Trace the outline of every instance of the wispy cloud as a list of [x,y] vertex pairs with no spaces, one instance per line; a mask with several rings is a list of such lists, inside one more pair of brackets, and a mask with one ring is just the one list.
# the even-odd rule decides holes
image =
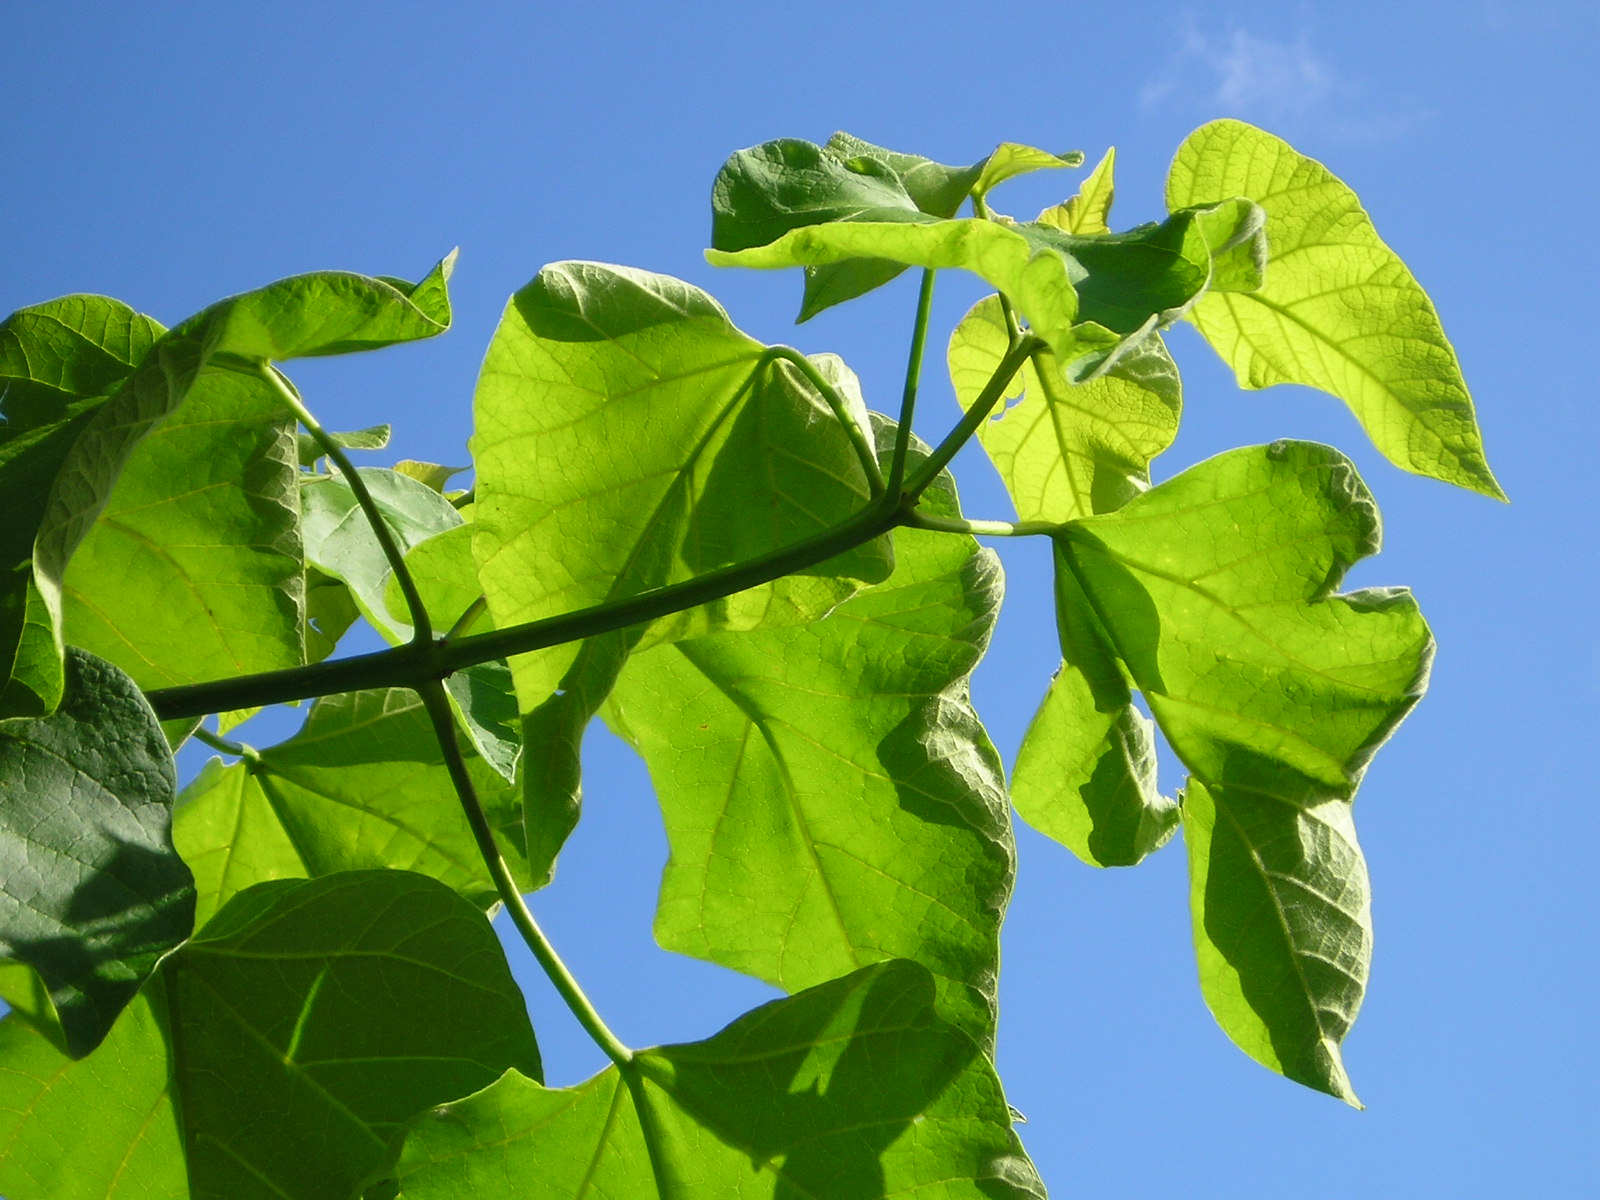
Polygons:
[[1405,103],[1373,104],[1361,79],[1343,74],[1313,46],[1310,35],[1303,31],[1291,40],[1276,40],[1235,27],[1219,33],[1203,30],[1191,19],[1182,31],[1180,45],[1141,91],[1141,103],[1149,111],[1181,110],[1203,117],[1234,116],[1277,128],[1298,127],[1353,140],[1383,140],[1394,137],[1415,125],[1421,115]]

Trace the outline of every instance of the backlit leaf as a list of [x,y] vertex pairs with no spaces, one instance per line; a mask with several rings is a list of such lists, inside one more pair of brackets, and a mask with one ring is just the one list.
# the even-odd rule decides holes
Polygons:
[[5,803],[0,806],[0,956],[25,962],[37,971],[49,993],[71,1053],[80,1057],[94,1049],[164,954],[190,936],[196,895],[190,873],[171,845],[171,814],[176,779],[171,754],[155,716],[133,683],[114,667],[74,647],[66,654],[67,688],[60,709],[50,717],[0,722],[0,777]]
[[[482,908],[499,899],[464,816],[421,701],[408,689],[351,692],[316,701],[303,729],[287,741],[258,752],[255,759],[226,766],[214,759],[182,793],[173,831],[178,847],[196,875],[202,924],[233,895],[256,883],[283,878],[319,877],[342,871],[390,868],[431,875]],[[474,756],[467,761],[484,807],[510,861],[517,863],[522,840],[520,803],[516,791]]]
[[1233,271],[1236,264],[1259,257],[1261,211],[1245,201],[1226,200],[1210,207],[1182,210],[1163,223],[1109,236],[1079,236],[1045,224],[973,219],[942,220],[921,215],[894,222],[855,220],[795,229],[769,244],[731,252],[711,249],[706,256],[714,265],[774,268],[823,265],[864,256],[929,268],[958,268],[973,271],[1007,296],[1074,377],[1105,363],[1119,342],[1135,343],[1146,334],[1177,319],[1213,281],[1213,259],[1228,264],[1230,285],[1248,287],[1249,279]]
[[1166,201],[1173,210],[1230,196],[1247,196],[1267,210],[1271,260],[1264,287],[1250,293],[1206,296],[1189,317],[1234,371],[1242,388],[1261,388],[1280,383],[1304,383],[1344,399],[1383,454],[1401,468],[1504,499],[1485,459],[1471,398],[1431,301],[1401,260],[1380,239],[1354,192],[1325,168],[1272,135],[1233,119],[1203,125],[1180,146],[1169,176]]
[[[1013,853],[999,760],[968,700],[968,676],[988,642],[1002,587],[997,559],[965,537],[905,529],[896,532],[897,567],[890,579],[853,597],[816,624],[685,640],[633,658],[612,700],[609,716],[646,759],[662,805],[671,849],[656,920],[656,937],[666,947],[743,971],[794,991],[890,956],[919,960],[941,980],[941,1012],[986,1045],[992,1033],[999,922],[1010,888]],[[960,512],[947,477],[924,497],[925,510],[947,515]]]
[[686,1200],[690,1197],[821,1197],[862,1200],[908,1195],[1042,1200],[1044,1191],[1015,1136],[993,1069],[971,1041],[932,1013],[933,987],[925,969],[891,960],[757,1009],[705,1042],[656,1048],[636,1055],[628,1082],[613,1067],[577,1088],[547,1089],[512,1073],[478,1094],[416,1118],[398,1143],[393,1168],[400,1197],[416,1200],[509,1192],[542,1200],[600,1196]]
[[1108,222],[1110,209],[1114,198],[1114,173],[1115,150],[1111,147],[1080,187],[1078,193],[1063,203],[1044,210],[1038,218],[1040,222],[1073,234],[1107,234],[1111,232]]
[[1422,694],[1432,651],[1431,636],[1408,592],[1392,588],[1333,595],[1348,566],[1378,549],[1377,511],[1350,463],[1327,446],[1284,442],[1237,450],[1202,463],[1112,512],[1073,523],[1058,537],[1059,561],[1083,590],[1108,647],[1121,660],[1192,779],[1188,792],[1197,823],[1189,832],[1195,933],[1205,997],[1223,1027],[1245,1051],[1292,1078],[1355,1102],[1337,1048],[1361,1001],[1370,946],[1366,874],[1346,811],[1368,761]]

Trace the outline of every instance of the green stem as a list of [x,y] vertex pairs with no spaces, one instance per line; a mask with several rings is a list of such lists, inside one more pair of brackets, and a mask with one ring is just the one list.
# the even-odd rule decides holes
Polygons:
[[959,422],[926,460],[920,463],[907,481],[904,490],[904,499],[914,502],[973,435],[1005,393],[1017,371],[1025,364],[1031,354],[1045,343],[1030,335],[1023,335],[1010,348],[991,378]]
[[456,640],[487,611],[487,601],[485,596],[480,595],[468,606],[440,639],[440,643],[448,643]]
[[194,731],[192,735],[195,739],[220,752],[253,763],[259,759],[258,751],[248,745],[230,740],[199,726]]
[[867,476],[872,495],[875,499],[885,491],[885,482],[874,450],[863,427],[837,390],[805,355],[789,346],[770,347],[767,353],[772,360],[784,361],[795,367],[826,400],[851,442],[860,463]]
[[918,305],[909,353],[900,412],[887,483],[887,492],[898,499],[903,488],[906,462],[911,437],[916,399],[919,386],[936,271],[932,269],[923,269]]
[[262,361],[257,368],[264,379],[277,390],[286,405],[322,449],[325,456],[335,463],[352,492],[384,555],[396,577],[405,599],[413,628],[413,644],[423,645],[431,643],[433,635],[428,615],[414,581],[405,565],[403,555],[359,472],[339,445],[320,425],[306,407],[298,392],[286,377],[269,363]]
[[442,683],[431,680],[417,687],[443,753],[446,765],[479,850],[499,896],[524,942],[580,1025],[619,1069],[627,1069],[634,1055],[605,1024],[538,925],[527,906],[499,849],[458,745],[453,715]]
[[1054,535],[1061,530],[1062,525],[1040,521],[1025,521],[1013,522],[994,520],[971,520],[941,517],[913,510],[904,523],[909,527],[938,531],[983,536],[1013,537],[1022,536]]

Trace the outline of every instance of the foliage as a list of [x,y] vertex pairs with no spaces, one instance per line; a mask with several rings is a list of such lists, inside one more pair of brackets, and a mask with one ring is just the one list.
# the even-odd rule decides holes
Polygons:
[[[1361,1003],[1372,942],[1367,877],[1350,812],[1367,763],[1424,692],[1433,641],[1405,590],[1335,591],[1349,566],[1379,549],[1378,510],[1348,459],[1325,445],[1244,446],[1152,484],[1150,464],[1176,436],[1182,391],[1161,330],[1190,320],[1250,387],[1306,382],[1339,396],[1398,466],[1495,496],[1464,382],[1428,299],[1340,181],[1269,134],[1226,120],[1199,129],[1177,151],[1164,222],[1114,234],[1109,152],[1072,198],[1025,222],[992,211],[990,190],[1015,175],[1084,161],[1009,143],[970,166],[948,166],[853,139],[772,142],[732,155],[713,186],[713,263],[806,270],[801,319],[922,268],[906,388],[895,417],[872,412],[844,363],[752,340],[698,287],[636,269],[573,261],[547,266],[508,303],[476,388],[471,488],[446,491],[457,469],[413,461],[356,470],[349,454],[384,448],[389,427],[326,432],[276,363],[430,337],[449,326],[449,257],[418,284],[332,272],[296,277],[221,302],[170,330],[106,297],[74,296],[18,311],[0,325],[0,489],[10,518],[1,534],[0,871],[0,1187],[8,1197],[1043,1196],[993,1071],[999,932],[1013,877],[1012,810],[1094,866],[1134,865],[1183,831],[1202,992],[1226,1034],[1270,1069],[1356,1104],[1338,1049]],[[616,1040],[538,928],[522,895],[545,884],[581,812],[580,741],[597,715],[640,750],[656,784],[671,850],[655,926],[661,945],[771,981],[789,993],[700,1042],[635,1051]],[[973,535],[1050,538],[1061,662],[1008,780],[968,694],[1004,589],[998,557]],[[576,1088],[545,1087],[534,1033],[487,918],[501,904],[611,1068]],[[953,331],[948,361],[962,416],[932,448],[911,434],[935,271],[956,267],[996,288]],[[974,436],[987,449],[1017,508],[1016,522],[966,519],[945,465]],[[298,734],[261,750],[224,736],[260,706],[314,698]],[[193,736],[221,753],[177,794],[172,749]],[[385,652],[329,657],[358,620],[390,642]],[[1189,774],[1170,796],[1155,777],[1157,730]]]

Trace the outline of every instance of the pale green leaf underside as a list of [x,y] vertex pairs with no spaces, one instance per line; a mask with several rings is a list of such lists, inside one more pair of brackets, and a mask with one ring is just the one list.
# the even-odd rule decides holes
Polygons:
[[[798,990],[886,957],[912,958],[926,965],[941,979],[941,1011],[986,1045],[992,1030],[999,919],[1011,886],[1012,853],[999,760],[968,701],[967,680],[990,636],[1001,588],[998,560],[963,537],[905,529],[896,532],[897,571],[812,625],[686,640],[633,658],[613,696],[608,716],[644,755],[663,807],[671,853],[663,878],[655,932],[662,945]],[[960,512],[947,483],[925,495],[925,508],[951,516]]]
[[1263,287],[1252,293],[1205,296],[1189,316],[1247,388],[1302,382],[1344,399],[1383,454],[1401,468],[1504,499],[1487,464],[1472,404],[1454,351],[1445,336],[1432,303],[1403,262],[1382,242],[1354,193],[1327,169],[1270,134],[1233,119],[1203,125],[1182,144],[1174,160],[1167,185],[1167,205],[1174,210],[1231,196],[1247,196],[1267,210],[1271,260]]
[[201,369],[184,404],[142,440],[132,452],[102,512],[74,554],[64,579],[63,636],[119,665],[147,690],[294,666],[303,661],[304,590],[293,425],[273,390],[254,374],[212,365]]
[[398,1145],[394,1168],[399,1196],[412,1200],[511,1193],[534,1200],[735,1198],[812,1197],[1042,1200],[1044,1191],[1015,1136],[993,1069],[971,1041],[932,1014],[933,987],[925,971],[907,962],[886,962],[757,1009],[705,1042],[661,1047],[638,1054],[632,1087],[612,1068],[577,1088],[546,1089],[512,1073],[476,1095],[417,1118]]
[[[1305,443],[1278,443],[1219,455],[1131,501],[1119,511],[1076,522],[1060,538],[1061,561],[1088,598],[1095,620],[1193,778],[1199,825],[1190,837],[1195,931],[1206,998],[1225,1029],[1244,1049],[1293,1078],[1355,1102],[1336,1050],[1361,1001],[1370,936],[1364,867],[1347,820],[1329,806],[1347,806],[1369,759],[1422,694],[1432,651],[1432,639],[1409,593],[1396,589],[1332,595],[1349,565],[1378,549],[1378,514],[1352,466],[1332,449]],[[1229,852],[1226,872],[1203,857],[1220,849]]]
[[[429,721],[416,694],[403,688],[350,693],[317,700],[303,729],[288,741],[260,752],[256,764],[211,762],[181,795],[173,832],[179,849],[194,872],[200,896],[200,925],[237,893],[257,883],[278,879],[316,877],[343,871],[390,868],[430,875],[482,908],[498,899],[457,799]],[[467,764],[487,813],[513,863],[520,859],[521,817],[517,792],[473,755]]]
[[[491,345],[477,390],[473,447],[478,467],[474,548],[491,614],[499,627],[569,612],[694,577],[787,546],[836,523],[864,506],[869,487],[851,444],[829,407],[792,368],[734,327],[707,294],[671,278],[601,264],[567,263],[550,266],[513,298]],[[641,645],[728,628],[809,620],[828,610],[862,581],[882,578],[888,565],[881,545],[870,545],[803,573],[655,623]],[[518,657],[512,664],[521,706],[528,712],[554,691],[579,650],[571,645]]]
[[175,778],[171,755],[155,716],[130,679],[109,664],[73,647],[66,653],[66,694],[58,711],[46,718],[0,722],[0,956],[30,964],[44,981],[70,1051],[78,1057],[93,1051],[160,959],[191,934],[196,896],[191,875],[171,844],[171,815]]

